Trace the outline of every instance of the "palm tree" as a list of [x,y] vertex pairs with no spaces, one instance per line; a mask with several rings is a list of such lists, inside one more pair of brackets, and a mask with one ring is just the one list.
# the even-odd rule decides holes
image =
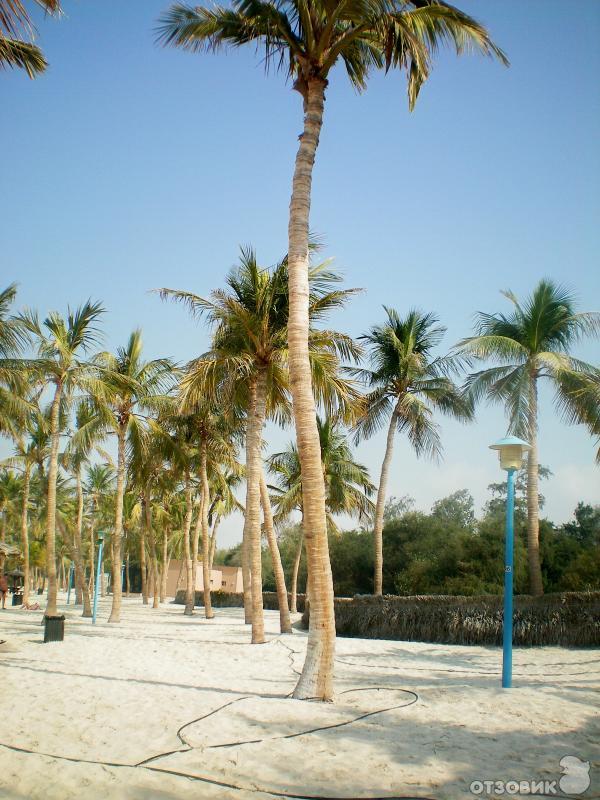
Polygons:
[[16,296],[16,284],[12,284],[0,292],[0,434],[8,435],[14,438],[19,435],[33,408],[27,398],[28,394],[27,372],[22,361],[16,357],[20,352],[25,341],[25,332],[19,319],[11,315],[11,308]]
[[88,467],[84,489],[85,495],[90,499],[89,536],[90,586],[94,585],[95,566],[94,561],[94,552],[96,540],[95,533],[99,513],[114,487],[114,468],[108,463],[104,464],[93,464]]
[[[15,67],[24,69],[30,78],[34,78],[46,69],[47,63],[40,49],[31,42],[23,41],[23,35],[32,38],[35,31],[26,8],[22,0],[0,0],[0,68]],[[46,13],[58,15],[61,9],[59,0],[34,0],[38,5],[43,8]]]
[[73,539],[73,558],[75,566],[76,603],[82,602],[83,607],[82,616],[88,618],[92,616],[92,612],[88,585],[86,581],[82,553],[84,513],[84,496],[82,480],[82,469],[89,461],[90,454],[99,437],[103,435],[102,424],[89,401],[85,399],[78,403],[75,416],[76,426],[76,431],[72,437],[63,456],[63,465],[72,472],[75,478],[77,502],[76,522]]
[[[363,522],[373,517],[374,508],[369,496],[376,490],[370,480],[367,468],[354,460],[346,435],[338,420],[329,417],[323,418],[317,417],[323,474],[326,491],[326,502],[328,529],[335,533],[340,534],[333,516],[340,514],[355,516]],[[301,471],[298,449],[292,441],[286,450],[272,455],[268,460],[269,469],[276,475],[277,493],[273,499],[278,521],[286,519],[293,511],[303,511]],[[296,612],[297,580],[304,536],[300,536],[293,566],[291,586],[292,610]]]
[[121,568],[122,559],[121,544],[123,533],[123,500],[125,491],[126,451],[127,435],[139,436],[138,428],[145,413],[160,410],[168,403],[167,393],[174,375],[174,365],[169,359],[157,359],[147,362],[142,359],[142,335],[139,329],[131,333],[126,347],[117,349],[116,355],[105,351],[94,358],[101,371],[101,377],[93,397],[93,404],[104,426],[117,435],[117,480],[115,504],[115,521],[111,541],[112,581],[112,604],[109,622],[116,623],[120,622],[122,598]]
[[[261,560],[261,522],[262,433],[266,418],[285,419],[289,405],[288,355],[287,334],[289,318],[288,266],[286,257],[271,270],[259,268],[253,249],[242,249],[239,266],[230,271],[226,280],[227,290],[214,291],[208,300],[188,292],[161,289],[161,295],[184,303],[196,315],[205,314],[214,328],[212,349],[192,364],[182,382],[183,397],[192,402],[208,394],[215,398],[230,395],[232,404],[242,408],[246,414],[246,497],[243,551],[243,571],[246,575],[245,608],[249,612],[247,598],[251,598],[252,643],[264,643]],[[309,334],[310,366],[318,397],[331,408],[345,404],[355,396],[337,375],[338,355],[354,357],[358,353],[351,338],[335,332],[313,329]],[[311,267],[309,274],[309,312],[313,326],[330,310],[342,306],[354,291],[335,289],[341,278],[326,263]],[[286,631],[291,625],[287,608],[287,593],[283,579],[283,570],[276,569],[277,592]],[[270,537],[271,547],[276,545],[275,537]],[[248,565],[250,574],[250,593],[248,589]]]
[[[170,437],[170,459],[173,465],[184,476],[185,515],[183,525],[183,538],[186,569],[186,601],[184,614],[193,615],[195,592],[195,581],[199,539],[202,534],[202,559],[204,598],[204,612],[207,619],[213,618],[210,588],[210,558],[211,544],[209,517],[212,503],[211,494],[211,478],[221,465],[234,466],[236,455],[236,420],[218,409],[207,386],[203,399],[191,402],[183,393],[180,398],[180,412],[167,416],[159,421]],[[192,541],[190,537],[193,514],[193,473],[197,473],[199,482],[199,499],[197,516]]]
[[1,517],[0,528],[0,541],[6,542],[6,536],[8,528],[8,514],[9,506],[18,496],[21,488],[19,483],[18,476],[10,469],[3,469],[0,473],[0,513]]
[[22,474],[21,499],[21,544],[23,555],[23,571],[24,575],[23,604],[27,605],[29,601],[30,575],[28,524],[29,501],[32,472],[36,464],[36,454],[33,441],[25,438],[22,434],[15,437],[15,451],[13,456],[1,462],[5,465],[21,470]]
[[14,442],[14,450],[13,455],[1,462],[5,465],[18,470],[22,473],[21,524],[21,542],[23,553],[24,589],[23,596],[23,604],[28,605],[30,584],[29,509],[32,480],[37,468],[38,476],[42,476],[44,472],[44,464],[48,454],[48,433],[47,426],[48,420],[37,408],[36,413],[31,413],[27,416],[24,424],[13,429],[12,437]]
[[94,379],[90,365],[80,360],[80,354],[85,354],[99,342],[99,333],[95,323],[104,311],[100,304],[89,301],[74,312],[69,310],[66,320],[56,312],[52,312],[41,323],[36,312],[28,311],[21,313],[18,318],[37,346],[38,358],[28,363],[42,384],[52,385],[54,389],[50,417],[50,455],[48,473],[47,523],[46,532],[47,564],[49,589],[46,615],[51,616],[57,614],[56,599],[57,589],[55,555],[56,489],[60,435],[59,419],[62,403],[66,406],[77,388],[93,388]]
[[547,379],[555,389],[557,407],[561,413],[578,412],[577,399],[569,389],[571,381],[579,379],[582,373],[593,374],[595,368],[568,355],[570,348],[584,336],[600,334],[600,313],[575,313],[576,302],[572,293],[548,279],[542,279],[523,304],[509,291],[503,293],[513,306],[509,315],[478,313],[475,336],[463,340],[461,346],[464,352],[479,359],[493,361],[498,365],[475,373],[467,379],[466,387],[474,401],[484,397],[490,401],[504,403],[509,419],[509,431],[528,440],[531,446],[528,456],[527,479],[528,539],[528,557],[530,592],[536,596],[543,593],[539,546],[538,445],[538,382],[540,378]]
[[195,596],[195,581],[196,565],[192,557],[191,541],[190,536],[193,517],[193,491],[192,474],[197,456],[197,433],[193,415],[178,415],[174,414],[162,423],[167,435],[171,438],[173,446],[171,461],[183,475],[184,504],[185,510],[182,522],[183,553],[186,571],[186,588],[184,614],[190,616],[194,614]]
[[[570,423],[581,423],[587,426],[592,436],[597,438],[597,445],[600,441],[600,370],[596,369],[590,373],[566,373],[561,376],[561,397],[562,401],[561,408],[565,420]],[[596,463],[600,465],[600,446],[596,454]]]
[[355,427],[355,442],[368,438],[387,423],[387,439],[378,488],[374,526],[374,595],[382,595],[383,539],[383,519],[389,470],[393,454],[394,438],[397,432],[406,433],[417,456],[424,455],[436,458],[441,455],[441,444],[437,425],[433,420],[433,412],[437,411],[463,421],[472,419],[472,409],[450,377],[461,365],[458,357],[433,357],[432,352],[442,339],[446,329],[437,325],[438,318],[412,309],[403,320],[394,309],[385,308],[387,319],[384,324],[372,327],[369,333],[359,338],[367,342],[372,370],[354,370],[352,374],[362,377],[371,389],[365,400],[365,410]]
[[209,567],[212,568],[217,539],[217,533],[221,520],[230,515],[235,511],[239,511],[243,513],[244,509],[235,496],[234,489],[240,485],[242,478],[242,467],[236,464],[234,468],[218,469],[214,471],[212,477],[211,506],[209,512],[209,521],[212,525],[210,537],[210,558]]
[[409,105],[412,110],[422,83],[428,78],[433,54],[441,44],[452,44],[458,54],[473,49],[508,63],[502,51],[494,45],[484,27],[464,13],[440,0],[379,0],[366,4],[362,3],[286,0],[276,3],[265,0],[234,0],[233,8],[174,5],[160,20],[159,39],[165,44],[193,51],[214,50],[224,46],[238,47],[249,43],[264,46],[266,67],[275,66],[286,71],[303,100],[304,127],[296,157],[288,229],[289,285],[289,364],[294,415],[301,464],[306,519],[308,563],[314,579],[315,594],[305,665],[294,697],[328,699],[332,698],[335,639],[333,588],[327,541],[325,498],[309,354],[308,274],[309,270],[309,216],[313,167],[323,119],[325,94],[331,69],[341,61],[354,88],[364,90],[372,70],[392,67],[407,72]]

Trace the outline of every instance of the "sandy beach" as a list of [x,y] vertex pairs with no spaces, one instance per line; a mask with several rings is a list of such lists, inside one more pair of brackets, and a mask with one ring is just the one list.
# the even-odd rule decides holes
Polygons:
[[592,784],[584,797],[598,796],[598,745],[600,729],[596,707],[600,673],[598,651],[539,648],[515,650],[514,690],[500,689],[500,649],[354,639],[338,639],[336,678],[337,701],[332,705],[289,700],[303,659],[307,634],[298,630],[291,636],[277,636],[277,612],[265,612],[269,643],[251,647],[240,609],[217,609],[215,620],[206,621],[199,610],[191,619],[183,616],[182,607],[168,604],[155,611],[136,598],[125,599],[122,624],[107,625],[109,599],[103,599],[95,628],[72,606],[61,605],[67,617],[64,643],[42,644],[41,613],[7,609],[1,613],[0,639],[0,713],[3,720],[0,753],[0,797],[29,799],[112,798],[265,798],[277,796],[335,798],[412,797],[451,798],[472,797],[468,786],[475,780],[559,780],[561,758],[569,754],[591,762]]

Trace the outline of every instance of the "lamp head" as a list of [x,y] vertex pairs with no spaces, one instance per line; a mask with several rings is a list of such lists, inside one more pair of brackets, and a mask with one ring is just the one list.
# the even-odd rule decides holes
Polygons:
[[105,532],[99,531],[97,535],[97,542],[99,546],[104,540],[104,533]]
[[531,445],[519,438],[514,436],[508,436],[491,445],[489,449],[497,450],[499,454],[500,465],[502,469],[509,470],[517,470],[521,468],[525,453],[531,449]]

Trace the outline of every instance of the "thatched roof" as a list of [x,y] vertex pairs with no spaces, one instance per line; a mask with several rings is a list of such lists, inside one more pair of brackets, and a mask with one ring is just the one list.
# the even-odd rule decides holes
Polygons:
[[6,556],[19,555],[20,551],[18,547],[4,543],[0,542],[0,552]]

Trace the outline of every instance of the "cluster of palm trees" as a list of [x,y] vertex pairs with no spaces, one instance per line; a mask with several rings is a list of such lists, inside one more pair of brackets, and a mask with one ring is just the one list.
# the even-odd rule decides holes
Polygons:
[[[255,253],[247,248],[227,277],[225,287],[205,298],[181,290],[161,289],[161,297],[184,303],[193,314],[205,317],[212,330],[211,348],[181,370],[170,359],[143,360],[141,333],[136,330],[116,353],[91,352],[99,345],[101,306],[88,302],[65,319],[53,312],[42,322],[34,312],[9,313],[17,289],[13,285],[0,294],[0,333],[2,344],[0,403],[2,432],[14,440],[14,454],[5,460],[0,487],[3,541],[10,515],[19,516],[25,575],[25,603],[29,587],[29,512],[34,507],[36,536],[45,541],[49,615],[56,612],[56,526],[75,567],[75,587],[86,617],[90,615],[89,580],[94,571],[94,536],[99,524],[109,528],[112,581],[111,622],[120,622],[124,536],[140,565],[143,601],[157,607],[163,598],[170,555],[183,550],[186,568],[186,614],[193,614],[195,569],[201,541],[205,616],[211,619],[210,574],[219,520],[237,508],[244,512],[243,568],[246,620],[252,627],[252,642],[263,643],[261,540],[266,535],[275,574],[283,633],[291,630],[288,595],[275,533],[276,523],[297,511],[302,517],[304,536],[299,542],[291,580],[292,611],[296,605],[298,567],[303,545],[310,539],[298,444],[264,459],[264,422],[289,423],[292,409],[287,328],[289,309],[287,258],[271,269],[258,266]],[[567,353],[576,339],[600,331],[600,314],[576,312],[571,294],[544,280],[522,306],[512,294],[513,314],[480,314],[475,336],[464,339],[448,355],[435,355],[445,332],[435,315],[412,310],[404,317],[387,308],[385,320],[356,341],[345,334],[317,326],[330,310],[343,306],[355,291],[339,287],[340,277],[325,261],[309,269],[309,357],[316,400],[324,416],[316,418],[328,529],[337,531],[334,516],[343,512],[373,523],[375,550],[374,593],[382,593],[383,512],[395,434],[406,434],[417,456],[439,457],[442,450],[437,412],[465,422],[473,420],[475,403],[483,397],[506,404],[511,429],[532,443],[528,466],[529,568],[532,593],[542,593],[538,539],[537,382],[544,378],[553,381],[558,409],[571,421],[586,423],[594,435],[598,433],[598,409],[587,396],[598,384],[598,370]],[[370,498],[376,490],[365,467],[356,462],[348,442],[348,428],[357,443],[387,426],[386,446],[374,505]],[[457,378],[477,359],[497,361],[496,365],[468,374],[462,386]],[[117,445],[114,465],[102,446],[112,434]],[[242,505],[233,492],[245,476],[246,500]],[[94,452],[108,460],[105,464],[90,463]],[[366,354],[370,369],[357,364]],[[89,529],[84,548],[84,521]]]
[[[165,400],[167,374],[157,365],[156,388],[139,395],[136,380],[106,359],[104,363],[79,361],[94,343],[93,323],[101,309],[88,304],[65,323],[55,315],[41,324],[33,317],[21,323],[38,344],[38,374],[45,375],[54,392],[48,420],[49,440],[47,543],[52,558],[48,565],[51,588],[54,568],[55,495],[58,478],[61,406],[77,386],[107,426],[116,432],[119,443],[117,495],[123,497],[125,452],[122,438],[132,427],[132,450],[147,447],[146,436],[156,435],[166,448],[169,467],[181,469],[193,457],[199,458],[200,531],[207,532],[214,455],[227,464],[239,429],[244,428],[247,488],[244,533],[244,571],[253,641],[262,641],[260,574],[260,509],[267,504],[262,478],[262,427],[266,418],[294,418],[296,455],[301,484],[305,542],[310,579],[311,619],[306,662],[294,696],[331,699],[335,637],[333,590],[327,540],[329,486],[323,468],[317,408],[356,428],[357,437],[367,436],[385,422],[389,425],[387,459],[383,465],[375,516],[376,566],[375,587],[381,589],[381,536],[384,496],[394,431],[406,431],[418,452],[436,454],[440,445],[432,415],[434,409],[468,420],[475,399],[484,394],[507,403],[514,430],[526,428],[534,446],[530,460],[530,571],[536,581],[537,460],[535,442],[538,379],[548,377],[557,384],[560,409],[572,420],[585,422],[596,435],[599,429],[597,373],[566,355],[570,340],[587,331],[597,332],[597,317],[571,319],[571,299],[549,283],[542,285],[526,309],[517,304],[512,317],[482,317],[478,335],[463,343],[462,354],[439,360],[429,357],[437,335],[434,319],[416,313],[403,320],[390,311],[384,325],[371,331],[367,340],[373,359],[366,409],[353,418],[356,396],[352,373],[339,372],[340,361],[357,357],[357,346],[348,338],[315,329],[319,316],[346,296],[321,287],[322,276],[311,279],[309,229],[312,176],[323,120],[325,95],[333,68],[341,63],[356,90],[364,90],[374,69],[405,71],[411,110],[431,69],[434,54],[441,45],[450,45],[459,55],[470,50],[509,63],[481,24],[444,0],[371,0],[367,3],[317,0],[235,0],[230,8],[173,5],[160,21],[159,38],[164,44],[197,52],[254,43],[264,48],[265,66],[284,70],[302,99],[304,124],[296,157],[289,217],[287,259],[279,266],[287,291],[268,290],[270,310],[261,309],[273,324],[273,332],[256,331],[242,312],[246,299],[230,281],[228,293],[216,293],[209,302],[184,292],[164,293],[186,302],[194,313],[206,314],[215,328],[212,352],[191,365],[181,379],[175,413]],[[29,22],[21,0],[0,0],[0,65],[23,67],[34,77],[46,64],[36,47],[17,36]],[[500,364],[473,376],[466,396],[452,382],[461,358],[495,358]],[[156,462],[142,457],[139,480],[147,493],[162,477]],[[118,568],[122,518],[117,501],[113,539],[113,571]],[[202,419],[205,433],[185,439],[183,415]],[[10,386],[9,377],[1,399],[15,410],[22,402]],[[535,297],[541,300],[549,327],[541,334]],[[256,285],[250,298],[258,312],[263,290]],[[139,406],[137,413],[121,400],[130,391]],[[229,398],[227,415],[213,401],[218,396]],[[38,0],[49,12],[58,12],[60,3]],[[396,339],[420,337],[420,343],[408,340],[396,351]],[[137,426],[147,404],[153,415]],[[188,532],[192,522],[189,500],[185,521]],[[186,482],[186,499],[194,495]],[[398,372],[389,374],[387,362]]]

